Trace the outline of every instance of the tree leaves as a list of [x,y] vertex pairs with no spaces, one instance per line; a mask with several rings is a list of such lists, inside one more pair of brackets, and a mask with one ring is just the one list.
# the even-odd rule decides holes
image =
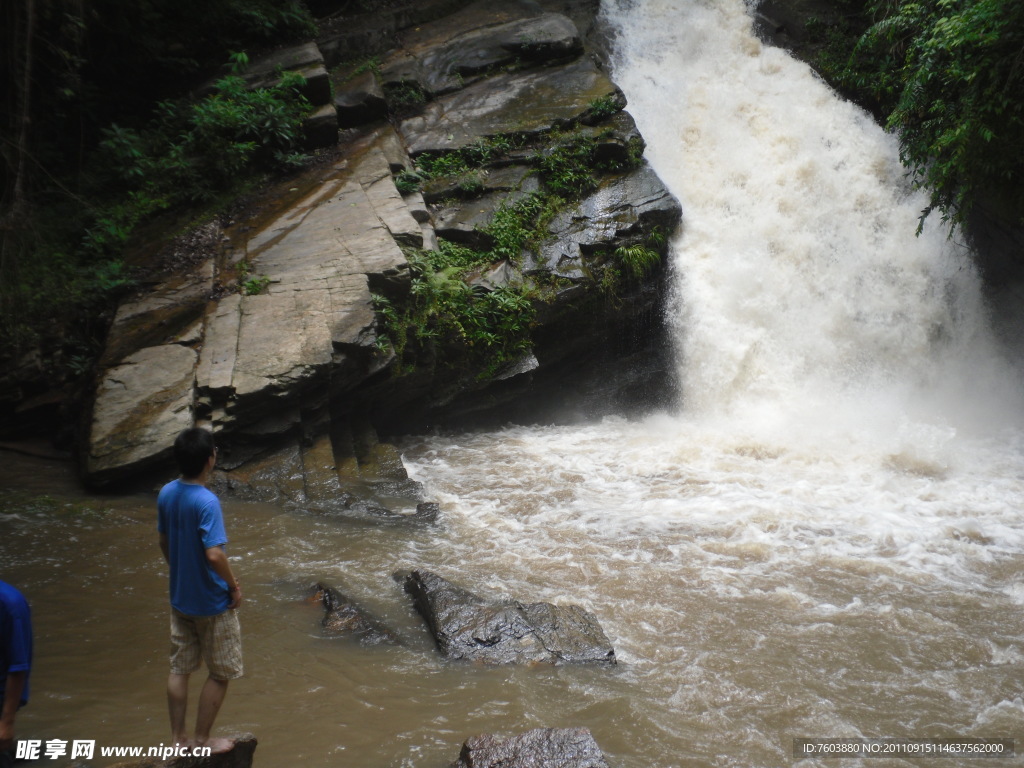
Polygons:
[[950,224],[963,223],[979,200],[996,195],[1009,205],[1018,221],[1024,221],[1024,3],[1017,0],[869,0],[868,11],[875,20],[860,37],[845,65],[827,73],[841,86],[878,102],[888,128],[899,134],[901,158],[910,169],[914,183],[929,190],[930,202],[921,219],[936,208]]

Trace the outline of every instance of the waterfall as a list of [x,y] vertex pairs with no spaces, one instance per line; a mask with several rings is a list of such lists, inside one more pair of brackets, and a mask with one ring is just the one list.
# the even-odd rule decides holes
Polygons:
[[611,0],[602,11],[615,33],[614,77],[628,96],[630,109],[649,145],[647,157],[684,206],[684,229],[675,244],[676,287],[670,322],[678,346],[685,410],[693,416],[725,418],[777,439],[781,431],[848,435],[850,428],[918,421],[968,428],[986,416],[989,423],[1005,423],[1016,376],[999,361],[970,254],[933,214],[919,237],[914,234],[927,198],[907,186],[894,137],[883,132],[862,109],[837,97],[806,65],[756,39],[743,1]]

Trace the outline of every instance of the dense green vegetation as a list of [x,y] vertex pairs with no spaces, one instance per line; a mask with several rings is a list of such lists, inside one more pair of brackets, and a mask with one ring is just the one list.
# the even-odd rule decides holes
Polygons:
[[850,12],[841,25],[818,27],[818,34],[828,43],[816,63],[821,72],[844,92],[875,109],[888,128],[899,134],[902,161],[911,171],[914,183],[928,190],[931,198],[922,218],[935,209],[950,223],[964,223],[976,205],[983,202],[1013,224],[1024,224],[1024,1],[1011,0],[848,0],[842,3]]
[[[8,370],[28,351],[36,352],[54,380],[85,371],[101,345],[107,309],[132,278],[121,261],[124,246],[139,225],[160,212],[211,204],[218,194],[255,171],[293,162],[304,106],[294,79],[262,91],[246,91],[237,75],[251,53],[270,44],[312,35],[316,28],[304,7],[294,0],[99,0],[84,4],[75,0],[17,0],[2,6],[2,58],[9,77],[2,113],[2,189],[0,195],[0,363]],[[181,97],[226,65],[230,73],[204,98]]]

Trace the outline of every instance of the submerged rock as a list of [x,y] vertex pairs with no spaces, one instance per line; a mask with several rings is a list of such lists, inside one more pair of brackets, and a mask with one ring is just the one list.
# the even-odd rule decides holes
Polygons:
[[396,644],[399,640],[396,634],[366,610],[339,590],[318,582],[312,589],[310,600],[322,602],[325,612],[321,624],[327,636],[351,638],[363,645]]
[[549,728],[535,729],[503,740],[492,734],[477,735],[466,740],[462,748],[459,760],[451,764],[451,768],[609,768],[604,755],[588,729],[580,727],[555,729]]
[[404,590],[413,597],[415,606],[427,622],[442,654],[447,658],[472,660],[493,664],[551,663],[555,664],[576,663],[616,664],[614,650],[595,617],[578,605],[558,606],[547,603],[526,604],[508,600],[489,600],[451,583],[437,574],[427,571],[413,571],[405,578]]

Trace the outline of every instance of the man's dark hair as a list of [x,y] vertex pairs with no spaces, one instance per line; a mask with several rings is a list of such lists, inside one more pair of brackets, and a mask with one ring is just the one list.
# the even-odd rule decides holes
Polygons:
[[212,434],[206,429],[195,427],[182,431],[176,438],[173,449],[174,456],[181,474],[187,478],[194,478],[201,474],[208,459],[215,452],[215,444]]

